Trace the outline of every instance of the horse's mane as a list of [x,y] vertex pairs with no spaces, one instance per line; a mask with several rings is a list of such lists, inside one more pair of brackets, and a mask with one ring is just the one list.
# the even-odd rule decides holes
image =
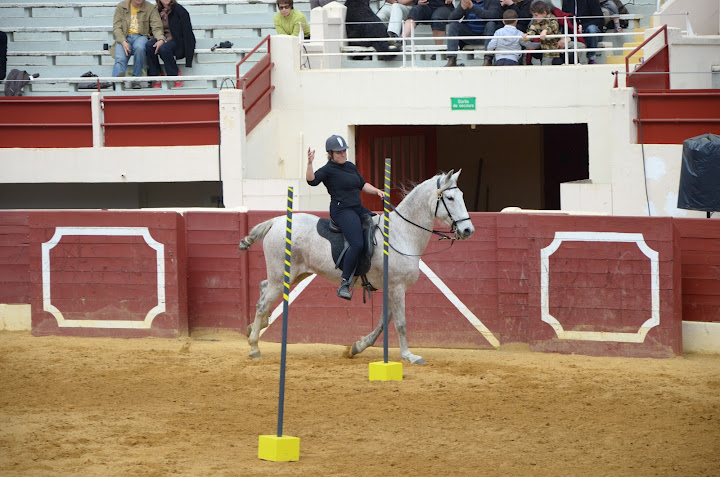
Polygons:
[[415,190],[416,190],[418,186],[430,179],[436,179],[445,175],[446,174],[444,171],[440,171],[434,176],[421,182],[407,181],[400,185],[401,193],[401,197],[400,201],[404,200],[408,196]]

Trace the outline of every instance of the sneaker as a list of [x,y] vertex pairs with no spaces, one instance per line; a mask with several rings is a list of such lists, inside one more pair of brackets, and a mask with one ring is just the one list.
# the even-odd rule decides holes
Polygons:
[[615,32],[618,33],[622,33],[623,31],[622,27],[618,26],[616,27],[615,28]]
[[494,57],[493,55],[485,55],[484,58],[483,66],[492,66]]
[[443,66],[448,67],[456,67],[457,65],[456,57],[452,56],[448,56],[447,59],[447,63]]
[[351,300],[352,296],[351,287],[351,282],[347,279],[343,279],[341,284],[337,291],[337,296],[347,300]]
[[153,88],[161,88],[162,86],[161,82],[153,82],[155,83],[150,82]]
[[[183,82],[181,81],[175,81],[173,86],[175,87],[173,88],[178,88],[183,86]],[[178,69],[178,73],[177,76],[181,76],[181,73]]]
[[134,89],[142,89],[142,86],[140,82],[134,81],[131,86],[133,90]]
[[589,65],[593,65],[597,63],[596,62],[594,59],[588,59],[588,63]]

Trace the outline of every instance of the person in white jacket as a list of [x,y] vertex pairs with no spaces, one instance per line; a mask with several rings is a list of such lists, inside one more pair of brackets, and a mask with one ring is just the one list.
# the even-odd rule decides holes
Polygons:
[[522,39],[520,38],[523,33],[517,29],[518,15],[514,10],[506,10],[503,14],[503,22],[504,26],[494,32],[493,38],[488,45],[488,51],[516,51],[519,53],[496,53],[495,65],[500,66],[519,65],[519,61],[522,53],[522,49],[521,45]]

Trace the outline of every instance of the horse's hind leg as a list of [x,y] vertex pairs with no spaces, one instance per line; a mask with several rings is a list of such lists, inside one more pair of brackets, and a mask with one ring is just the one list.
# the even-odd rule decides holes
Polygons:
[[251,348],[249,355],[252,358],[260,358],[261,354],[259,348],[258,343],[261,330],[267,327],[269,323],[270,307],[280,296],[282,292],[282,283],[276,284],[271,283],[267,280],[263,280],[260,285],[260,297],[257,303],[255,319],[253,323],[248,328],[248,342]]

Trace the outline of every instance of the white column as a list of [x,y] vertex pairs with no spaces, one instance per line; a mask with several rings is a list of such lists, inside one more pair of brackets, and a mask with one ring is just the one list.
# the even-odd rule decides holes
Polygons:
[[223,192],[223,201],[226,208],[236,208],[244,206],[244,193],[243,189],[244,167],[243,163],[246,155],[246,136],[245,113],[242,106],[242,90],[230,89],[222,89],[219,94],[220,112],[220,156],[219,163]]

